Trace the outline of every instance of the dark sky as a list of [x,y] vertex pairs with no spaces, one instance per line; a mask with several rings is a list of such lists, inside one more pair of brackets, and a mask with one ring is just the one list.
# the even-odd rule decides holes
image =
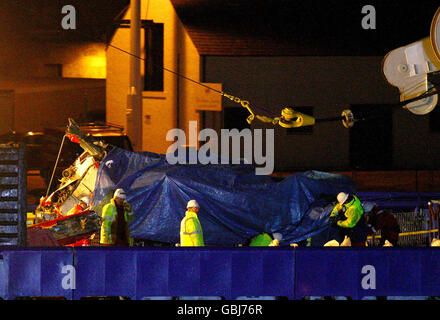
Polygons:
[[[3,33],[12,38],[24,38],[32,40],[53,42],[88,41],[101,37],[111,28],[113,19],[129,4],[129,0],[19,0],[0,0],[0,24],[3,30]],[[73,5],[76,10],[77,22],[76,20],[77,29],[65,31],[61,27],[61,21],[64,16],[61,11],[65,5]]]
[[[352,55],[383,55],[395,48],[423,38],[429,35],[431,21],[439,5],[436,1],[403,1],[387,0],[377,1],[310,0],[306,1],[286,0],[267,1],[253,0],[172,0],[184,23],[195,28],[206,28],[222,30],[233,30],[242,34],[270,36],[280,41],[299,42],[303,45],[310,45],[314,47],[319,44],[323,53],[330,52]],[[364,5],[373,5],[376,10],[376,30],[364,30],[360,24],[365,15],[361,12]]]
[[[184,23],[193,27],[234,32],[252,37],[263,36],[270,37],[278,41],[295,42],[321,50],[323,54],[330,53],[353,55],[383,55],[393,49],[428,36],[432,19],[439,4],[432,0],[428,1],[364,0],[306,0],[171,0]],[[61,42],[74,41],[88,41],[94,38],[100,38],[111,29],[113,19],[129,4],[129,0],[0,0],[0,18],[3,31],[15,36],[25,36],[36,40]],[[77,31],[64,31],[59,27],[62,18],[61,9],[66,4],[74,5],[77,10]],[[366,4],[376,7],[376,30],[363,30],[360,22],[364,16],[361,11]]]

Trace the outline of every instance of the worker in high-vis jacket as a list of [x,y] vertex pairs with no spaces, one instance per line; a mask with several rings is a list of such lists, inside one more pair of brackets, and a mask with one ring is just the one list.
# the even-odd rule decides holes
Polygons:
[[260,234],[259,234],[251,239],[250,238],[249,246],[254,247],[278,246],[280,245],[280,241],[282,240],[282,234],[278,233],[274,233],[273,232],[272,237],[268,234],[264,232]]
[[103,221],[101,225],[100,242],[102,245],[127,246],[133,246],[133,240],[130,235],[129,224],[134,218],[131,206],[126,200],[126,192],[122,189],[115,190],[113,198],[102,208],[102,217]]
[[365,246],[367,235],[367,227],[363,209],[360,201],[358,197],[342,192],[337,195],[337,200],[338,202],[333,209],[330,215],[330,219],[334,228],[338,229],[341,238],[348,236],[351,242],[351,246]]
[[187,204],[187,210],[184,217],[181,221],[180,232],[180,246],[184,247],[193,246],[205,246],[204,241],[202,228],[199,220],[197,214],[200,208],[200,207],[196,200],[190,200]]

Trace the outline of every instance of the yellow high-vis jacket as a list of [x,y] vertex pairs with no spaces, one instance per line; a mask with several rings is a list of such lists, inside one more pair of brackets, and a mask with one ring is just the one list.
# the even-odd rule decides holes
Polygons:
[[357,197],[353,195],[353,200],[345,205],[337,204],[333,209],[329,217],[337,216],[341,210],[345,207],[345,211],[344,216],[345,214],[346,219],[337,221],[337,225],[344,228],[353,228],[358,222],[361,218],[364,211],[361,205],[360,201]]
[[[114,199],[111,199],[109,203],[104,206],[102,210],[102,215],[103,221],[101,225],[100,242],[102,244],[111,245],[115,244],[116,239],[117,225],[117,212],[116,205]],[[126,222],[126,234],[129,241],[129,245],[132,246],[133,244],[133,240],[130,235],[129,226],[129,222],[133,221],[134,217],[131,206],[128,202],[124,201],[124,218]]]
[[196,213],[190,211],[186,211],[185,216],[181,221],[180,232],[180,246],[184,247],[185,246],[204,246],[203,231],[200,222]]
[[269,246],[272,241],[272,238],[267,233],[264,233],[260,234],[251,239],[249,246]]

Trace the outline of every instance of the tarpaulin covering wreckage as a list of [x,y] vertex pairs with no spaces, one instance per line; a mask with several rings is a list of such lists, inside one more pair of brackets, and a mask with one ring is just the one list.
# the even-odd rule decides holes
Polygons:
[[337,194],[342,191],[347,192],[355,192],[355,186],[352,180],[345,176],[315,171],[309,171],[287,177],[280,181],[275,181],[272,177],[255,175],[255,167],[246,164],[234,165],[198,164],[172,165],[167,162],[166,156],[147,152],[132,152],[114,147],[101,162],[98,172],[94,193],[95,209],[98,213],[116,188],[123,188],[127,193],[127,200],[132,206],[135,217],[134,221],[130,224],[131,234],[134,238],[170,243],[178,243],[180,223],[186,210],[187,201],[194,199],[200,204],[199,218],[202,226],[206,245],[224,246],[242,244],[252,237],[263,232],[271,233],[275,232],[282,233],[284,244],[304,240],[324,230],[329,225],[328,218]]

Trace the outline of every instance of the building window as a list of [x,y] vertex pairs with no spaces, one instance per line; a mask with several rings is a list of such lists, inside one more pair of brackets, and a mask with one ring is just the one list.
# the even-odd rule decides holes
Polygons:
[[434,109],[429,113],[429,124],[430,132],[433,133],[439,133],[440,131],[440,103],[438,103]]
[[369,105],[351,105],[350,109],[353,113],[356,119],[363,119],[363,121],[359,121],[350,129],[349,138],[349,153],[351,170],[384,170],[392,168],[393,135],[392,134],[392,117],[393,105],[371,104]]
[[230,129],[228,130],[237,129],[240,131],[247,128],[251,128],[249,124],[246,120],[249,115],[249,113],[246,108],[238,107],[225,107],[223,110],[224,122],[224,126],[223,124],[224,129]]
[[164,30],[163,23],[152,23],[145,26],[145,55],[144,68],[145,66],[144,75],[144,91],[164,91],[163,70],[163,44]]
[[[289,135],[309,135],[313,134],[313,126],[302,126],[304,127],[292,128],[287,128],[286,130],[286,134]],[[314,109],[314,107],[308,106],[304,106],[300,107],[293,107],[292,109],[299,112],[313,117]]]

